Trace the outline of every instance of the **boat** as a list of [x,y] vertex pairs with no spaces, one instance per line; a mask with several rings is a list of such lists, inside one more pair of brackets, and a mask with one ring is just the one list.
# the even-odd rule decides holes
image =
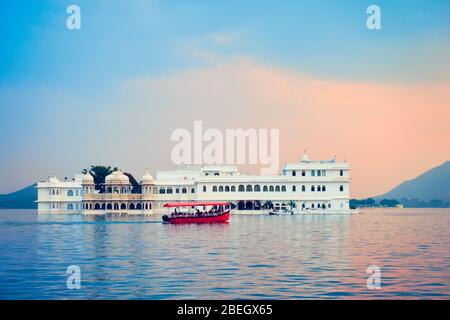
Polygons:
[[174,202],[172,203],[167,203],[163,206],[168,209],[173,209],[172,213],[162,216],[163,223],[176,224],[203,223],[221,223],[228,222],[230,217],[231,205],[229,202]]
[[276,208],[269,211],[269,215],[292,215],[295,213],[292,210],[290,211],[286,209],[280,209]]

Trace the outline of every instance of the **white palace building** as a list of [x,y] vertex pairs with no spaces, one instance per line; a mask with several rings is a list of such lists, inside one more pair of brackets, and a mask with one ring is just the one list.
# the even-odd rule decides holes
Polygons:
[[178,166],[175,170],[158,171],[155,180],[147,171],[140,181],[141,193],[133,193],[129,178],[120,171],[115,171],[105,178],[104,193],[95,190],[94,179],[89,173],[77,175],[70,181],[61,181],[55,176],[37,183],[38,195],[38,209],[39,213],[128,214],[157,214],[165,212],[164,204],[168,202],[187,201],[230,201],[236,206],[234,212],[260,213],[267,212],[269,207],[292,210],[296,213],[341,212],[349,212],[349,166],[347,162],[338,162],[334,160],[312,161],[305,154],[299,162],[285,164],[280,175],[253,175],[241,174],[236,165],[194,165]]

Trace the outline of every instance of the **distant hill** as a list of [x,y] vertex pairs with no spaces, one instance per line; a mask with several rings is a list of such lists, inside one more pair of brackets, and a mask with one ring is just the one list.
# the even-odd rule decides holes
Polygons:
[[12,193],[0,195],[0,209],[33,209],[37,208],[37,204],[33,201],[37,200],[37,191],[35,188],[36,184],[34,184]]
[[385,194],[384,194],[375,198],[378,199],[397,199],[399,200],[403,198],[425,200],[441,200],[445,202],[450,202],[450,160],[437,167],[433,168],[413,179],[404,182]]

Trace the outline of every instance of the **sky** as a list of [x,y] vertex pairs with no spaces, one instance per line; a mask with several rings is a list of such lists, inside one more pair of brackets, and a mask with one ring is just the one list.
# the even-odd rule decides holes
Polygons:
[[[0,193],[11,192],[54,174],[70,177],[94,163],[117,166],[139,178],[148,167],[152,171],[174,168],[170,155],[174,143],[170,141],[171,133],[178,128],[193,129],[194,120],[202,120],[205,128],[259,128],[280,130],[280,164],[298,161],[305,149],[311,159],[329,159],[336,155],[337,159],[349,161],[352,170],[351,196],[361,198],[385,193],[398,184],[450,159],[450,0],[245,1],[180,1],[112,1],[100,0],[78,1],[18,1],[0,2]],[[69,30],[66,26],[67,6],[77,4],[81,11],[81,30]],[[368,5],[377,4],[381,10],[381,30],[369,30],[366,25]]]

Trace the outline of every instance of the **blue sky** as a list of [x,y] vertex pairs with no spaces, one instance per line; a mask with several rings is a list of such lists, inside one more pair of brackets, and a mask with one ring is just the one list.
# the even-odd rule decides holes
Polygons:
[[[123,1],[29,1],[3,1],[0,5],[0,95],[1,136],[0,149],[9,151],[1,160],[1,174],[7,178],[0,187],[0,192],[10,191],[52,172],[69,175],[90,160],[82,159],[79,154],[88,151],[81,141],[91,135],[98,136],[107,129],[100,118],[91,118],[92,111],[106,112],[122,84],[134,79],[166,77],[181,71],[207,68],[237,58],[251,59],[259,64],[324,79],[400,85],[446,83],[449,79],[448,57],[450,52],[450,0],[411,0],[367,1],[363,0],[327,1]],[[370,31],[366,28],[366,7],[371,4],[380,5],[382,15],[382,30]],[[72,3],[81,7],[81,30],[68,30],[65,26],[67,16],[66,9]],[[61,154],[57,151],[69,143],[73,145],[73,151]],[[21,169],[24,173],[23,178],[12,181]],[[128,133],[130,139],[135,139],[135,133]]]

